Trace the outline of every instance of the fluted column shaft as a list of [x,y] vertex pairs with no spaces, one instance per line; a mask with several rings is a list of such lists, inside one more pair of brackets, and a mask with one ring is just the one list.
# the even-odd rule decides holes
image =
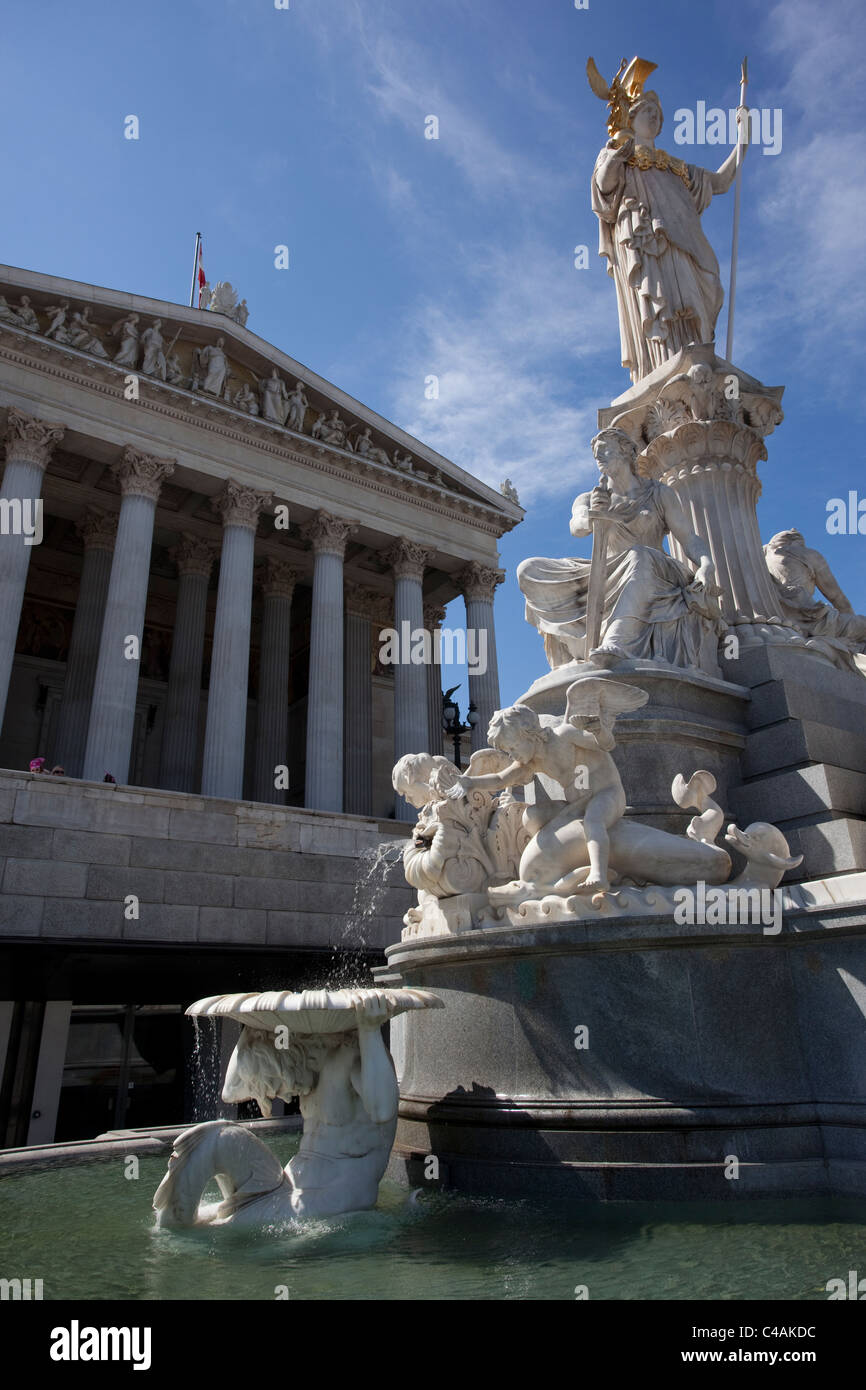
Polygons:
[[315,558],[314,563],[310,648],[310,666],[307,713],[305,805],[314,809],[340,811],[343,805],[343,687],[344,680],[343,583],[343,565],[346,541],[353,527],[351,523],[321,511],[305,526],[305,534],[312,544]]
[[[128,781],[148,584],[156,503],[163,480],[174,472],[174,460],[156,458],[128,446],[120,462],[112,467],[123,493],[94,686],[83,770],[85,780],[102,780],[106,771],[111,773],[119,784]],[[129,638],[136,638],[138,653],[133,653]]]
[[255,531],[262,508],[270,504],[271,496],[242,486],[230,480],[213,504],[223,517],[223,531],[208,701],[201,791],[203,795],[241,800],[243,792],[252,596],[253,588]]
[[188,533],[183,533],[179,544],[172,552],[178,571],[178,586],[160,759],[159,784],[163,789],[193,792],[197,754],[208,587],[216,550],[210,543]]
[[92,698],[110,578],[117,525],[117,517],[90,508],[75,526],[85,545],[78,597],[68,652],[62,699],[52,761],[61,765],[69,776],[80,777],[82,773]]
[[[427,672],[427,751],[434,755],[444,755],[443,723],[443,697],[441,667],[441,662],[432,661],[429,666]],[[440,606],[424,606],[424,625],[430,633],[435,652],[437,648],[436,638],[445,616],[445,609]]]
[[383,615],[381,609],[388,604],[388,599],[371,591],[351,588],[346,592],[344,739],[345,756],[344,779],[344,809],[351,814],[373,815],[372,692],[372,659],[373,623],[380,627]]
[[[404,754],[423,752],[428,741],[428,674],[424,664],[411,661],[412,635],[424,629],[423,592],[423,576],[425,567],[431,557],[430,551],[402,536],[386,554],[394,571],[394,594],[395,628],[398,635],[400,660],[395,664],[394,715],[394,758],[395,764]],[[418,812],[399,796],[395,799],[395,818],[404,821],[415,821]]]
[[473,562],[459,575],[466,606],[467,656],[477,658],[477,667],[474,673],[472,663],[468,667],[468,681],[470,702],[476,706],[478,718],[471,735],[471,746],[473,751],[487,746],[487,730],[493,714],[499,707],[500,696],[493,606],[495,587],[505,579],[503,571]]
[[[41,496],[44,474],[52,449],[63,436],[65,427],[28,416],[11,406],[7,415],[6,460],[0,497],[8,505],[3,508],[6,534],[0,534],[0,727],[3,722],[32,547],[33,535],[29,539],[20,529],[22,520],[31,530],[36,522],[36,505]],[[14,528],[16,514],[19,520],[17,534]]]
[[262,614],[254,784],[255,800],[277,804],[286,804],[286,790],[275,787],[276,767],[288,764],[288,705],[289,649],[292,598],[297,577],[295,571],[283,561],[269,560],[262,586],[263,603]]

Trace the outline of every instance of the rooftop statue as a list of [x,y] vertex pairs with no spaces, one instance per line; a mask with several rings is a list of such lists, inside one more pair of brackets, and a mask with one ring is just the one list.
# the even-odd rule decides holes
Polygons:
[[[643,86],[656,65],[638,57],[622,66],[610,86],[603,81],[591,57],[586,68],[592,90],[610,105],[609,140],[597,157],[591,185],[592,207],[599,220],[599,249],[615,282],[619,314],[622,364],[629,369],[633,381],[638,381],[690,343],[713,343],[716,323],[724,299],[717,259],[702,229],[701,216],[715,195],[727,192],[735,177],[736,147],[716,171],[710,171],[670,155],[655,144],[664,120],[659,95]],[[737,117],[744,154],[748,139],[748,110],[741,105]]]

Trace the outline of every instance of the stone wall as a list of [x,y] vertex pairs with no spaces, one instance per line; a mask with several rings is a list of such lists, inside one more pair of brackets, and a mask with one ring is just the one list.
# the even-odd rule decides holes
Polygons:
[[[226,945],[306,949],[356,946],[378,951],[401,936],[402,916],[414,900],[399,868],[390,870],[389,885],[375,894],[383,871],[372,873],[361,901],[355,904],[355,883],[367,871],[380,843],[404,840],[408,830],[393,821],[358,817],[0,770],[0,939],[42,938],[47,940]],[[371,893],[379,898],[361,926],[358,909],[370,903]],[[128,897],[138,898],[137,917]]]

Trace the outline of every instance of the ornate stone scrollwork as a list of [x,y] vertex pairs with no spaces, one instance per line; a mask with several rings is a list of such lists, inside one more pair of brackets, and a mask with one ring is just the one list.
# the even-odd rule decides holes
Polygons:
[[472,561],[457,575],[457,581],[466,598],[471,601],[484,601],[493,602],[496,587],[505,580],[504,570],[482,565],[478,562]]
[[95,508],[88,508],[75,524],[75,529],[82,539],[85,549],[99,549],[113,553],[117,529],[117,516],[113,513],[108,513]]
[[261,580],[261,591],[264,597],[276,597],[292,599],[297,581],[299,577],[297,571],[286,561],[269,558],[265,564]]
[[301,527],[301,535],[310,542],[315,553],[332,554],[344,558],[346,542],[357,526],[356,522],[340,518],[321,509]]
[[121,488],[123,495],[138,495],[157,502],[163,481],[175,472],[176,458],[162,458],[145,453],[133,446],[125,446],[121,460],[109,466]]
[[8,459],[13,457],[17,460],[33,463],[44,468],[47,464],[53,449],[64,437],[65,425],[50,423],[33,416],[27,415],[16,407],[10,405],[7,416],[6,441],[6,454]]
[[212,499],[212,506],[221,516],[224,526],[238,526],[255,531],[262,510],[271,506],[274,493],[258,491],[228,479],[221,493]]
[[395,577],[422,580],[425,567],[429,564],[434,552],[402,535],[387,549],[382,554],[383,559],[392,567]]
[[179,575],[189,574],[198,575],[209,580],[217,550],[213,543],[189,532],[183,532],[179,541],[169,552],[176,565]]

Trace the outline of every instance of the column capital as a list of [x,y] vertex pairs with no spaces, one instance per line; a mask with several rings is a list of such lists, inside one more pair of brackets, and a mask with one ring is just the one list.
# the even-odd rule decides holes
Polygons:
[[175,562],[179,575],[196,575],[209,580],[218,548],[211,542],[189,532],[183,532],[178,543],[168,552]]
[[277,597],[291,600],[299,576],[297,572],[288,562],[268,557],[261,578],[261,590],[264,597]]
[[483,565],[476,561],[471,561],[455,578],[467,601],[493,601],[496,587],[505,580],[505,570]]
[[212,508],[220,513],[224,526],[240,526],[255,532],[261,512],[273,503],[273,492],[261,492],[238,483],[232,479],[228,479],[221,493],[211,499]]
[[446,610],[444,606],[437,604],[424,604],[423,610],[424,618],[424,623],[426,630],[432,632],[444,622],[446,614]]
[[344,559],[346,542],[357,527],[357,523],[334,515],[320,509],[301,528],[301,533],[304,538],[310,541],[315,554],[332,554]]
[[33,463],[44,468],[47,464],[54,446],[62,440],[65,432],[65,425],[50,423],[25,413],[10,405],[7,415],[6,438],[6,457]]
[[126,446],[120,460],[109,467],[119,483],[123,496],[141,496],[157,502],[163,481],[174,473],[176,461],[174,458],[165,458],[148,454],[132,446]]
[[383,553],[383,557],[392,568],[396,577],[422,580],[424,571],[432,557],[433,551],[402,535]]
[[88,508],[75,523],[75,529],[82,539],[85,550],[96,549],[113,552],[117,529],[117,515],[94,508]]
[[346,585],[344,601],[346,613],[351,616],[366,619],[381,626],[392,626],[393,606],[391,595],[353,584]]

